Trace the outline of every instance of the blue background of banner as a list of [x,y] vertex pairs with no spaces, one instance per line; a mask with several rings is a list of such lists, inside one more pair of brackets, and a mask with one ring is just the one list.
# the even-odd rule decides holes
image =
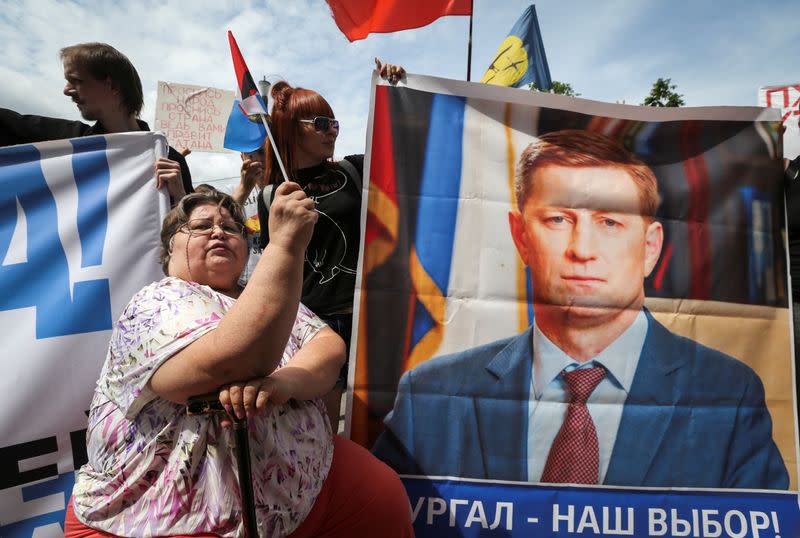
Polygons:
[[86,412],[105,353],[112,321],[134,292],[162,275],[157,256],[159,227],[168,207],[168,195],[152,187],[154,160],[167,154],[164,136],[150,133],[125,133],[0,148],[0,319],[5,330],[0,362],[3,366],[2,391],[7,396],[0,418],[0,537],[62,536],[65,508],[74,488],[74,470],[87,462],[86,435]]
[[[70,498],[74,484],[74,472],[69,472],[60,475],[54,479],[21,488],[23,500],[26,502],[51,495],[63,494],[65,504]],[[19,537],[32,537],[37,528],[50,525],[56,523],[63,528],[65,510],[60,510],[56,512],[51,512],[10,524],[6,526],[0,526],[0,536]]]

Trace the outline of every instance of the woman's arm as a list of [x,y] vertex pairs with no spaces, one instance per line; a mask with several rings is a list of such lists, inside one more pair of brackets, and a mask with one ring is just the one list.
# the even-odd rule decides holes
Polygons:
[[178,403],[185,403],[188,397],[217,390],[222,385],[235,381],[265,376],[273,372],[280,360],[294,322],[298,309],[302,283],[302,269],[304,253],[317,218],[313,203],[296,183],[286,182],[279,187],[270,212],[270,241],[245,288],[236,302],[220,321],[217,327],[171,357],[159,367],[150,379],[149,386],[159,396]]
[[285,404],[289,399],[308,400],[322,396],[330,391],[335,384],[340,370],[345,360],[345,342],[331,329],[326,327],[321,330],[290,359],[289,363],[266,377],[261,377],[245,382],[232,384],[222,388],[219,397],[222,404],[240,418],[264,412],[268,404]]

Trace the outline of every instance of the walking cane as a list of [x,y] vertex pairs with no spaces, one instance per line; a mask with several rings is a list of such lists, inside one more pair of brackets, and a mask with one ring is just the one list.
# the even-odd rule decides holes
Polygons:
[[189,398],[187,404],[187,416],[204,415],[225,412],[234,424],[235,442],[235,456],[237,463],[241,497],[243,524],[245,532],[245,538],[258,538],[250,461],[249,440],[247,424],[247,418],[239,419],[234,415],[226,412],[216,394],[208,394]]

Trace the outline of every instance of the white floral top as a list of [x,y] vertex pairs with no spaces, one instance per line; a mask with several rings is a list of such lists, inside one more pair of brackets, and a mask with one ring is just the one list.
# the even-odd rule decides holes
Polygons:
[[[215,533],[225,537],[243,536],[240,498],[232,430],[221,428],[219,415],[187,416],[185,407],[158,397],[147,386],[152,373],[174,354],[214,328],[235,301],[205,286],[175,278],[167,278],[144,288],[133,297],[114,327],[107,357],[91,403],[87,437],[89,462],[77,472],[73,503],[75,514],[86,525],[115,535],[145,537],[178,534]],[[292,532],[307,516],[329,471],[333,453],[332,433],[321,400],[288,402],[249,422],[252,474],[260,537],[283,536]],[[309,341],[325,324],[301,304],[279,368],[285,365],[299,348]]]

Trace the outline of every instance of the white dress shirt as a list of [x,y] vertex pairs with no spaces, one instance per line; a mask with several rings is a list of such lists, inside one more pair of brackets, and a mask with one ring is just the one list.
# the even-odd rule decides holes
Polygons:
[[568,408],[569,392],[559,372],[602,365],[607,371],[605,378],[601,381],[587,401],[587,406],[597,431],[599,454],[599,484],[603,483],[609,464],[621,419],[625,401],[630,390],[648,328],[648,320],[641,310],[631,325],[613,342],[597,355],[584,363],[578,363],[559,348],[542,333],[534,322],[533,341],[533,365],[528,409],[529,417],[529,431],[527,445],[528,482],[539,482],[546,463],[550,448],[562,425]]

